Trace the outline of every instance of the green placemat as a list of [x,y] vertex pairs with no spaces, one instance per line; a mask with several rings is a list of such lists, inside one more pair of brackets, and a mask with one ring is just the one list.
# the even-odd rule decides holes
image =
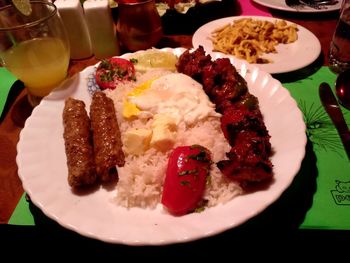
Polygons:
[[[320,83],[324,81],[333,86],[336,76],[326,67],[322,67],[317,72],[305,79],[290,83],[283,84],[291,93],[296,100],[301,110],[303,111],[307,125],[307,134],[310,140],[313,144],[313,148],[317,159],[317,167],[318,171],[317,180],[317,190],[313,198],[312,206],[307,213],[304,221],[300,227],[310,229],[350,229],[350,163],[346,155],[338,135],[328,116],[321,105],[318,94],[318,87]],[[34,221],[25,198],[22,197],[13,214],[9,222],[10,224],[33,225]],[[350,123],[350,111],[344,111],[346,120]]]
[[[291,83],[284,83],[284,86],[289,90],[303,112],[307,128],[307,134],[309,139],[312,143],[317,160],[317,167],[318,171],[317,180],[317,190],[314,195],[311,209],[307,213],[305,219],[300,228],[331,229],[350,229],[350,162],[345,152],[340,139],[330,119],[323,108],[318,95],[318,90],[320,82],[327,82],[333,88],[337,76],[329,70],[328,67],[322,67],[314,74],[305,79]],[[350,124],[350,111],[342,108],[347,123]]]
[[29,203],[26,201],[25,194],[23,194],[12,215],[8,223],[10,224],[17,225],[35,225],[33,216],[30,211],[29,207]]
[[1,116],[5,106],[9,92],[13,84],[16,82],[17,78],[12,75],[6,68],[0,67],[0,116]]

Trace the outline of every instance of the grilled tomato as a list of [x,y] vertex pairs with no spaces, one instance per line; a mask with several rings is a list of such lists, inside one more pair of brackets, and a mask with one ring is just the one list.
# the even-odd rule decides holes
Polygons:
[[133,63],[128,60],[121,58],[116,58],[112,57],[114,58],[105,59],[101,61],[96,70],[95,78],[98,85],[102,90],[107,89],[115,89],[119,82],[135,80],[135,69]]
[[161,202],[171,214],[180,216],[193,211],[198,208],[203,200],[203,196],[212,161],[209,150],[199,145],[193,145],[191,146],[183,146],[175,148],[169,157],[165,180],[163,187],[163,190]]

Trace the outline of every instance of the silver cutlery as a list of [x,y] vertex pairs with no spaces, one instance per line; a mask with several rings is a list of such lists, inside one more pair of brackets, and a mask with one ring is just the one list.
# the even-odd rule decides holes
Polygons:
[[345,121],[343,114],[337,101],[330,87],[327,83],[321,83],[319,87],[319,93],[321,101],[323,105],[323,106],[330,117],[337,130],[343,144],[345,150],[349,159],[350,159],[350,131]]
[[316,9],[325,9],[330,5],[334,5],[338,3],[340,1],[336,0],[285,0],[286,5],[293,8],[298,9],[302,8],[306,6]]
[[300,0],[300,2],[310,7],[317,9],[321,9],[323,7],[321,6],[330,5],[334,5],[338,3],[338,1],[336,0]]

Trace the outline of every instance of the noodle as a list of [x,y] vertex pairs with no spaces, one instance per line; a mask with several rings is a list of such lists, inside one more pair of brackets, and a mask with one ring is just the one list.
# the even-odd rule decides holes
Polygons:
[[245,18],[233,21],[233,24],[228,24],[214,30],[211,38],[213,45],[213,51],[217,51],[236,56],[236,57],[247,60],[250,63],[268,63],[273,62],[260,56],[264,53],[277,53],[275,46],[281,43],[286,44],[291,43],[297,40],[297,26],[294,24],[288,25],[286,21],[282,20],[277,20],[273,23],[268,21],[254,20],[251,18]]

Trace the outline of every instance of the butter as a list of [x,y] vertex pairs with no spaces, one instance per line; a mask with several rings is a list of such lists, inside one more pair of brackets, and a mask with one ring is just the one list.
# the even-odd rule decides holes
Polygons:
[[126,153],[135,155],[139,155],[146,151],[149,147],[150,142],[152,134],[152,131],[147,129],[132,129],[125,132],[123,138],[123,149]]
[[86,0],[83,4],[86,19],[91,39],[93,52],[96,58],[100,59],[115,56],[120,54],[119,45],[117,39],[116,32],[112,15],[108,0]]
[[152,129],[153,133],[152,138],[150,142],[151,147],[153,147],[161,151],[166,151],[172,148],[176,140],[176,133],[177,129],[176,120],[164,114],[157,114],[154,116],[154,120],[152,124]]
[[89,33],[87,24],[84,16],[83,9],[79,0],[56,0],[54,3],[62,20],[67,32],[70,44],[70,59],[81,59],[89,57],[93,55],[92,50],[92,46]]

